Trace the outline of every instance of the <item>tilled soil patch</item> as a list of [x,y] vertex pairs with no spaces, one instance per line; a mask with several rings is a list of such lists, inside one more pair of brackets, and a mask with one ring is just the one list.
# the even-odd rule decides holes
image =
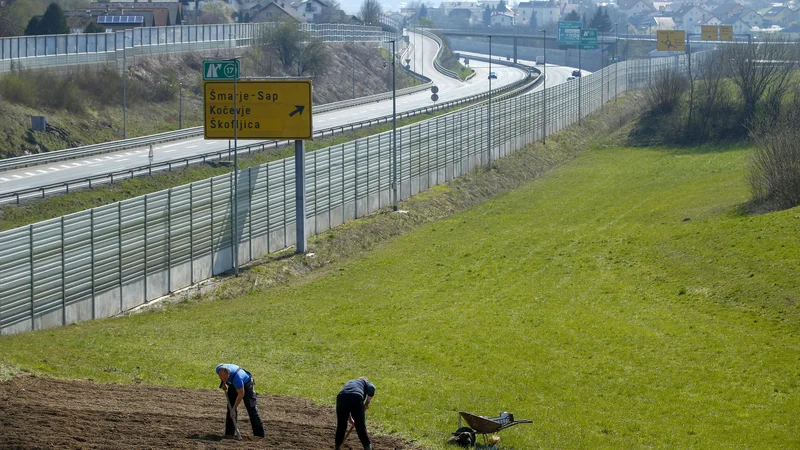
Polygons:
[[[259,394],[258,404],[267,435],[263,440],[254,440],[247,413],[242,405],[239,412],[239,428],[243,437],[242,441],[223,439],[225,408],[224,394],[219,390],[196,390],[137,385],[98,384],[88,381],[67,381],[40,377],[20,376],[0,384],[0,449],[73,448],[94,449],[194,448],[209,449],[286,449],[309,450],[332,449],[335,429],[335,414],[333,408],[316,405],[306,399],[266,394]],[[393,436],[371,436],[375,450],[410,450],[420,448]],[[361,449],[357,436],[353,432],[344,448]]]

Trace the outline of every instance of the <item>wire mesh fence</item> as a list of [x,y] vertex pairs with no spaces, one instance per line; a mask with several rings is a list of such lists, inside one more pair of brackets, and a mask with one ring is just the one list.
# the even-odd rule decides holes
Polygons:
[[[109,317],[232,269],[234,244],[238,246],[239,265],[295,244],[295,205],[294,158],[288,158],[240,171],[236,187],[232,173],[0,233],[0,334],[9,334],[98,318]],[[577,122],[579,100],[583,116],[591,113],[624,91],[646,87],[657,71],[682,65],[684,56],[619,63],[565,84],[492,103],[491,125],[486,103],[397,129],[398,197],[404,199],[475,170]],[[305,154],[308,235],[317,234],[393,204],[392,133],[386,132]],[[237,198],[237,220],[233,220],[234,191]]]

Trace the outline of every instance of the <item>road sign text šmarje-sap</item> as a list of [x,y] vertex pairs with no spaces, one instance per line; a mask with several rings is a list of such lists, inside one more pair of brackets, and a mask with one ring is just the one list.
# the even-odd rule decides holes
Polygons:
[[[288,80],[239,80],[236,85],[236,105],[234,110],[234,83],[230,81],[208,81],[204,83],[204,135],[206,139],[234,139],[234,127],[239,139],[312,139],[312,80]],[[234,117],[239,125],[235,126]]]
[[685,30],[657,30],[657,51],[685,51]]

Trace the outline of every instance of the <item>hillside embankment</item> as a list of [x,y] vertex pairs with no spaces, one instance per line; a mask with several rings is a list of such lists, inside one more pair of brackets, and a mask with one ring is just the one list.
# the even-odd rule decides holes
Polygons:
[[[70,72],[41,70],[6,74],[0,77],[0,159],[122,139],[125,133],[129,138],[179,129],[182,122],[184,128],[202,125],[202,60],[232,55],[184,53],[138,58],[127,66],[127,79],[123,80],[122,71],[110,66],[77,67]],[[392,86],[391,70],[384,66],[384,57],[373,44],[327,44],[327,55],[322,69],[315,75],[304,73],[313,79],[313,104],[329,103],[390,91]],[[284,66],[272,54],[258,55],[258,48],[241,53],[243,77],[284,77],[297,75],[296,65]],[[47,131],[31,131],[31,116],[46,116]],[[398,75],[397,88],[409,86],[413,81],[408,76]],[[123,102],[127,111],[123,113]]]

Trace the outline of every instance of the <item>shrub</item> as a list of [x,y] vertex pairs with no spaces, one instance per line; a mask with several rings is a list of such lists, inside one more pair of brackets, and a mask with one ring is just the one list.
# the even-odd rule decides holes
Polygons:
[[756,145],[755,149],[749,159],[749,182],[753,198],[753,203],[766,209],[785,209],[800,205],[800,131],[796,124],[800,117],[800,102],[796,101],[792,110],[783,115],[776,126],[774,120],[764,120],[758,124],[751,134]]
[[9,102],[31,106],[35,106],[38,101],[38,90],[31,78],[27,76],[28,72],[19,75],[13,74],[8,74],[0,79],[0,97]]
[[665,69],[654,74],[649,87],[646,91],[645,99],[651,112],[656,113],[669,114],[679,106],[682,97],[688,88],[688,80],[684,74],[677,69]]

